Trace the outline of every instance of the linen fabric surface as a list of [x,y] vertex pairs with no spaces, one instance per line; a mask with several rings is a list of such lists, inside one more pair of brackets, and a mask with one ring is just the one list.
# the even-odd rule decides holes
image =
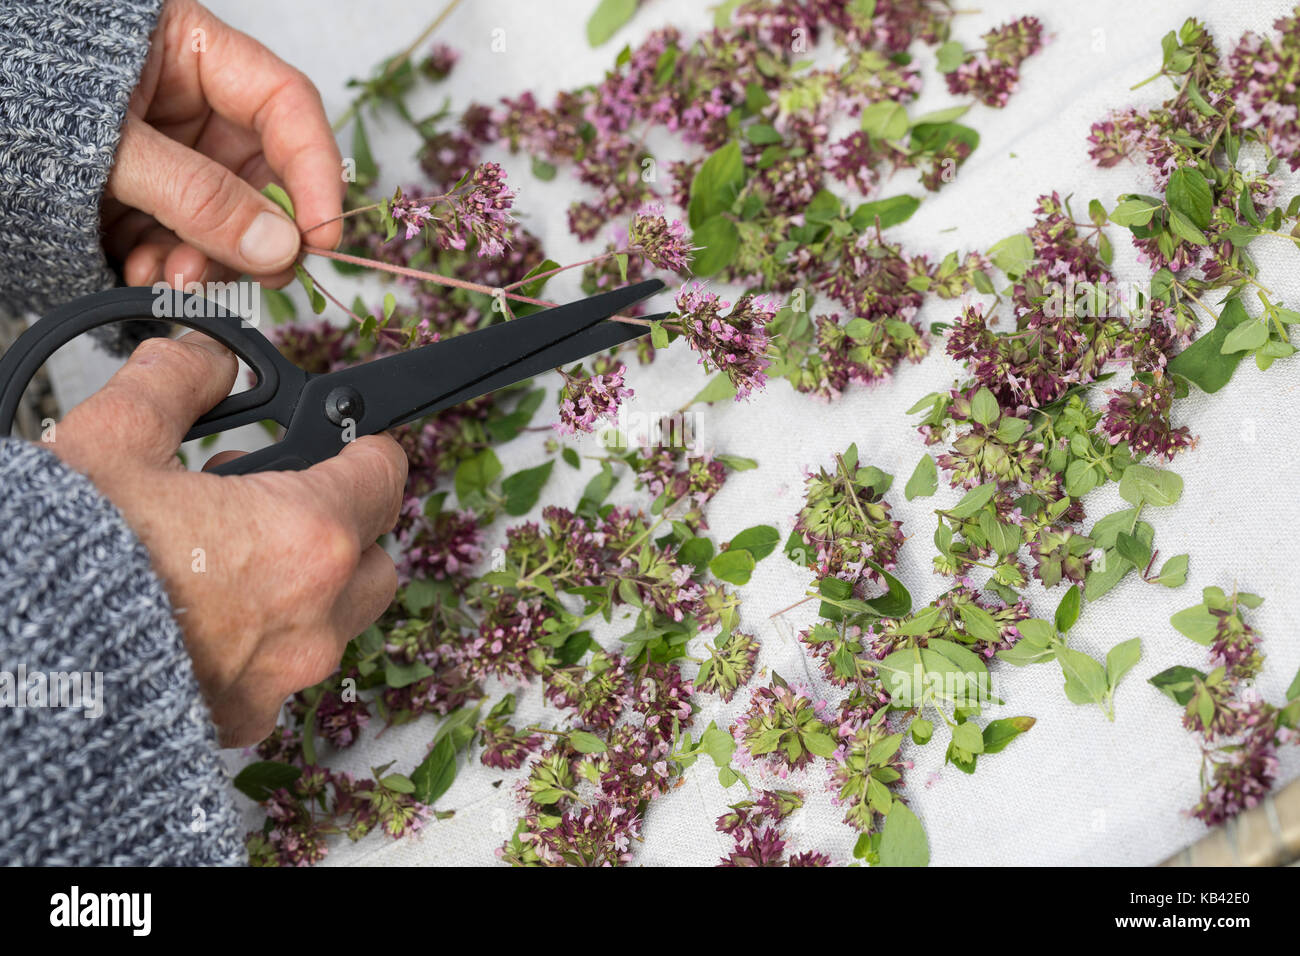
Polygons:
[[[1267,662],[1257,687],[1276,703],[1300,665],[1295,580],[1297,429],[1289,423],[1300,385],[1300,363],[1283,359],[1265,374],[1246,361],[1223,391],[1180,401],[1175,417],[1200,440],[1172,464],[1187,484],[1179,504],[1149,513],[1162,556],[1191,554],[1189,581],[1176,591],[1129,579],[1083,612],[1070,644],[1099,658],[1118,641],[1141,636],[1144,656],[1117,691],[1114,724],[1097,710],[1067,703],[1058,666],[994,667],[995,691],[1007,703],[988,716],[1031,715],[1038,723],[1002,753],[981,759],[973,777],[943,765],[944,732],[924,748],[907,745],[906,795],[928,832],[933,864],[1155,864],[1205,833],[1204,825],[1183,815],[1198,799],[1199,746],[1180,724],[1180,709],[1145,680],[1174,663],[1205,667],[1204,651],[1168,625],[1172,613],[1198,602],[1203,586],[1242,587],[1267,599],[1248,619],[1261,633]],[[1205,20],[1224,50],[1245,30],[1266,31],[1289,2],[988,0],[954,22],[955,37],[975,48],[983,31],[1019,15],[1036,14],[1053,40],[1022,67],[1022,84],[1003,111],[977,106],[964,119],[983,139],[952,185],[926,195],[910,173],[897,176],[880,191],[925,196],[915,216],[890,232],[910,250],[939,259],[952,249],[981,249],[1028,226],[1037,195],[1057,190],[1081,213],[1094,196],[1111,209],[1118,194],[1150,187],[1142,168],[1129,164],[1099,171],[1086,156],[1088,126],[1113,108],[1160,102],[1172,88],[1164,80],[1130,91],[1160,67],[1160,37],[1191,14]],[[896,571],[920,604],[942,593],[949,581],[931,574],[933,508],[951,506],[960,495],[945,486],[932,498],[905,502],[901,489],[925,448],[906,411],[922,394],[951,386],[962,373],[936,340],[928,357],[874,388],[853,387],[840,401],[822,405],[777,381],[749,402],[696,409],[700,448],[758,459],[759,469],[734,475],[708,508],[712,536],[718,543],[757,523],[774,524],[787,536],[802,499],[803,475],[855,441],[863,460],[896,475],[889,499],[909,536]],[[621,46],[669,23],[691,34],[711,21],[710,5],[694,0],[652,0],[604,48],[589,50],[583,26],[596,0],[480,1],[458,7],[436,34],[463,54],[449,80],[410,99],[414,115],[433,113],[448,95],[456,108],[530,90],[544,103],[557,91],[600,80]],[[411,41],[441,6],[397,2],[212,0],[211,9],[309,74],[335,118],[347,107],[345,82]],[[437,807],[456,814],[398,842],[381,835],[335,845],[325,864],[484,864],[510,835],[521,812],[511,787],[522,774],[485,769],[473,754]],[[714,864],[732,845],[713,825],[728,804],[746,798],[743,786],[722,789],[707,759],[688,769],[683,786],[651,803],[636,861],[647,865]],[[742,597],[742,626],[762,640],[760,665],[838,700],[794,636],[816,616],[813,602],[774,620],[769,616],[802,598],[811,576],[777,552],[760,562]],[[549,184],[531,176],[528,157],[487,151],[507,168],[524,223],[561,263],[590,255],[567,233],[565,209],[587,193],[563,172]],[[781,781],[752,777],[753,784],[802,788],[808,803],[785,823],[793,851],[816,849],[847,862],[856,839],[825,791],[825,769],[821,766]],[[631,413],[653,415],[679,408],[705,384],[692,352],[679,342],[648,367],[630,367]],[[362,774],[391,760],[407,773],[424,757],[437,724],[424,720],[379,734],[373,725],[353,749],[327,757],[333,766]],[[414,135],[393,118],[367,122],[384,189],[418,180]],[[1251,246],[1266,284],[1292,309],[1300,302],[1299,251],[1282,240],[1260,239]],[[933,70],[934,50],[914,47],[926,86],[910,115],[958,103]],[[574,506],[591,472],[557,464],[541,502]],[[527,434],[499,451],[507,474],[543,462],[545,434]],[[103,378],[93,362],[55,372],[65,405]],[[697,731],[713,720],[725,728],[747,705],[744,691],[728,705],[698,694]],[[346,302],[356,290],[373,304],[383,297],[379,282],[338,278],[326,270],[321,280]],[[516,724],[559,721],[535,687],[521,692]],[[1119,280],[1147,279],[1122,231],[1111,226]],[[1122,506],[1113,484],[1086,498],[1089,522]],[[1046,593],[1037,583],[1028,590],[1035,615],[1049,618],[1065,588]],[[930,300],[922,313],[923,323],[952,320],[960,304]],[[1279,784],[1300,774],[1300,754],[1284,749]],[[559,301],[580,295],[570,275],[547,287]],[[625,477],[611,500],[647,506]],[[673,140],[651,138],[649,146],[661,160],[679,155]],[[249,429],[226,437],[222,447],[250,447],[259,436]],[[608,647],[629,627],[626,623],[596,633]],[[261,813],[248,804],[247,827],[261,826]],[[598,455],[599,443],[588,437],[578,450]],[[512,688],[491,684],[489,702]],[[502,542],[501,521],[487,547]]]

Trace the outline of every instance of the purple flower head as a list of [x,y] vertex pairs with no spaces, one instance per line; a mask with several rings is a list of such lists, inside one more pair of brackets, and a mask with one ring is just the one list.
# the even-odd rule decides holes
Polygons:
[[764,387],[766,380],[765,370],[770,363],[766,355],[769,343],[767,326],[781,306],[776,296],[743,296],[725,317],[719,314],[731,304],[704,289],[700,282],[692,282],[683,287],[676,300],[681,329],[690,346],[700,354],[699,364],[723,371],[736,387],[737,401]]
[[634,391],[623,383],[626,369],[623,364],[617,363],[612,372],[584,377],[574,374],[564,373],[565,383],[560,408],[560,420],[554,426],[559,433],[567,435],[594,431],[597,420],[615,418],[622,402],[634,395]]
[[628,249],[644,257],[660,268],[679,273],[684,271],[689,263],[692,251],[685,225],[675,218],[671,222],[665,217],[663,203],[647,203],[633,216],[628,233]]

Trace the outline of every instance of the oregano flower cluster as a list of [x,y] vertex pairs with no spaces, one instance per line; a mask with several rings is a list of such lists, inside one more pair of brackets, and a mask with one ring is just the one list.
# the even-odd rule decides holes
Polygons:
[[1183,725],[1200,737],[1202,746],[1201,799],[1190,813],[1213,827],[1258,804],[1270,791],[1279,769],[1277,747],[1300,742],[1300,673],[1290,685],[1285,705],[1277,706],[1261,699],[1253,684],[1263,662],[1257,633],[1245,619],[1246,611],[1258,608],[1263,598],[1240,590],[1229,594],[1214,586],[1204,589],[1201,603],[1176,613],[1170,621],[1181,634],[1209,648],[1208,657],[1212,668],[1208,673],[1179,664],[1150,678],[1150,682],[1184,709]]

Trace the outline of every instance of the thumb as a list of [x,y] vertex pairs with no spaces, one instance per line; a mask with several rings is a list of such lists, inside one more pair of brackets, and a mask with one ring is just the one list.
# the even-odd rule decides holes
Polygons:
[[194,422],[227,395],[237,379],[236,357],[222,344],[200,333],[192,332],[176,340],[163,337],[146,339],[101,390],[71,410],[66,420],[66,433],[74,436],[76,445],[91,445],[109,459],[129,454],[155,464],[170,461]]
[[134,115],[128,118],[108,187],[111,197],[154,217],[188,244],[237,271],[256,276],[278,273],[292,264],[300,248],[300,235],[297,226],[274,204],[237,175],[219,163],[167,137]]

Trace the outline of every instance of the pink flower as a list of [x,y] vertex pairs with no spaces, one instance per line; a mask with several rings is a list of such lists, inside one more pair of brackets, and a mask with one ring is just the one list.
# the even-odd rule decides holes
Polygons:
[[618,362],[612,372],[583,378],[565,373],[565,385],[560,406],[560,420],[554,426],[559,433],[567,435],[579,432],[593,432],[597,420],[615,417],[619,407],[624,400],[633,396],[633,390],[624,386],[625,366]]

